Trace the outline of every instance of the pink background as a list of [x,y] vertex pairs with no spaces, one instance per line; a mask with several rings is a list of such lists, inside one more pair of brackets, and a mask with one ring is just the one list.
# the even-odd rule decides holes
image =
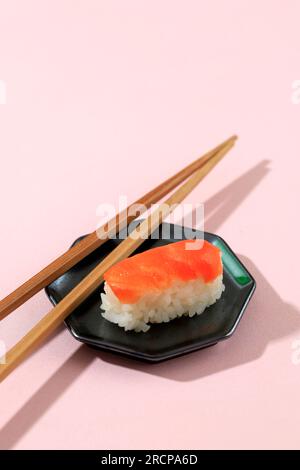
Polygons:
[[[1,211],[1,298],[66,249],[77,236],[95,229],[97,205],[116,200],[121,193],[133,200],[233,133],[240,135],[235,149],[190,197],[188,202],[206,202],[206,229],[221,234],[241,257],[258,282],[258,290],[233,338],[215,347],[152,367],[104,353],[98,354],[75,341],[63,327],[1,385],[0,448],[105,448],[300,448],[300,408],[299,404],[300,356],[291,344],[300,339],[299,252],[299,141],[300,107],[291,103],[292,82],[300,77],[299,0],[125,0],[0,0],[0,78],[7,83],[7,105],[0,105]],[[10,347],[51,307],[43,292],[1,323],[0,337]]]

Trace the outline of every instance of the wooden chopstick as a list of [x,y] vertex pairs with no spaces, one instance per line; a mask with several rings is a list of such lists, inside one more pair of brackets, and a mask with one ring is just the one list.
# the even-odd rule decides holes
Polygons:
[[[32,277],[2,300],[0,302],[0,321],[38,292],[72,267],[104,243],[105,239],[99,238],[96,231],[86,237],[80,242],[60,256],[39,272]],[[133,204],[141,204],[146,208],[157,202],[187,178],[196,170],[200,168],[217,152],[227,144],[236,140],[236,136],[233,136],[203,156],[192,163],[145,195]],[[134,205],[131,205],[112,220],[99,229],[101,231],[109,224],[113,233],[118,232],[118,228],[122,226],[125,222],[130,223],[136,216],[128,217],[128,210]]]
[[174,209],[175,205],[181,203],[185,198],[226,154],[234,146],[234,140],[224,146],[210,159],[206,163],[203,167],[198,170],[155,211],[144,221],[123,241],[92,271],[64,298],[29,331],[6,355],[6,363],[0,366],[0,381],[7,377],[27,355],[31,352],[62,323],[65,318],[89,296],[103,281],[103,275],[109,268],[119,261],[127,257],[134,252],[153,231],[159,226],[163,219],[169,215]]

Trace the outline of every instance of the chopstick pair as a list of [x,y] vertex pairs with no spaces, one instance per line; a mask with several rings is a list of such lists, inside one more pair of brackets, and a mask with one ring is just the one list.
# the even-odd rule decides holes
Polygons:
[[[11,293],[0,302],[0,321],[38,292],[60,276],[104,243],[105,239],[100,239],[95,231],[86,237],[80,242],[63,254]],[[233,136],[200,158],[196,160],[185,168],[146,194],[134,203],[143,205],[146,208],[159,201],[193,173],[200,168],[223,147],[228,144],[235,141],[236,137]],[[133,203],[113,220],[108,222],[109,226],[114,233],[118,231],[118,227],[123,225],[126,220],[129,224],[135,217],[126,217]],[[99,229],[100,231],[106,227],[104,226]]]
[[[191,177],[178,189],[124,240],[62,300],[31,329],[6,355],[6,362],[0,366],[0,382],[4,379],[19,363],[62,323],[65,318],[89,296],[103,281],[103,275],[113,264],[131,255],[174,209],[176,205],[182,202],[186,197],[225,155],[234,145],[236,137],[234,136],[229,139],[148,193],[134,204],[142,204],[147,208],[167,194],[189,176]],[[0,302],[0,320],[23,303],[33,295],[90,253],[103,243],[106,239],[99,239],[96,231],[84,239],[80,243],[60,257]],[[115,220],[109,222],[110,231],[114,232],[126,222],[130,223],[135,217],[127,217],[130,206],[126,210],[119,214]],[[109,225],[105,224],[100,230]]]

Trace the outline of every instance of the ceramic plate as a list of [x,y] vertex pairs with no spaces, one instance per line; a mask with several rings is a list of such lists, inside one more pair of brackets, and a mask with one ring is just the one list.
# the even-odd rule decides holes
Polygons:
[[[78,340],[91,346],[143,360],[149,362],[157,362],[185,354],[215,344],[220,341],[229,338],[234,332],[240,320],[255,289],[255,280],[224,240],[217,235],[195,231],[185,228],[184,233],[184,239],[203,238],[221,248],[224,267],[224,277],[225,291],[219,300],[202,314],[193,318],[183,317],[167,323],[152,325],[149,331],[145,333],[128,332],[102,318],[100,311],[101,303],[100,294],[103,289],[102,285],[79,307],[64,321],[72,335]],[[98,249],[46,288],[46,292],[51,302],[55,305],[67,294],[118,244],[123,240],[109,240]],[[179,232],[183,232],[182,227],[164,223],[155,234],[155,238],[146,240],[136,253],[155,247],[175,242],[180,238]],[[169,231],[169,239],[161,239],[161,229]]]

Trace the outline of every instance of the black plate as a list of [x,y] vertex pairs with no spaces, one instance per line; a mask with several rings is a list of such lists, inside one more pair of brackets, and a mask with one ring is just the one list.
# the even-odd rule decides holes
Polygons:
[[[167,323],[152,325],[149,331],[145,333],[128,332],[114,324],[110,323],[101,316],[100,311],[102,286],[68,317],[65,322],[71,333],[77,340],[101,349],[118,353],[150,362],[157,362],[185,354],[212,345],[231,336],[236,328],[255,289],[255,280],[221,237],[205,232],[204,238],[221,249],[223,258],[225,291],[219,300],[202,314],[192,318],[184,317]],[[59,278],[46,288],[46,292],[51,302],[55,305],[75,287],[121,240],[108,240],[107,242],[81,262]],[[170,239],[160,239],[162,227],[155,233],[156,239],[146,240],[137,252],[178,241],[178,227],[170,224],[163,224],[163,228],[170,230]],[[203,233],[185,228],[184,238],[193,239],[196,232],[197,238],[202,238]],[[177,239],[173,238],[176,232]]]

